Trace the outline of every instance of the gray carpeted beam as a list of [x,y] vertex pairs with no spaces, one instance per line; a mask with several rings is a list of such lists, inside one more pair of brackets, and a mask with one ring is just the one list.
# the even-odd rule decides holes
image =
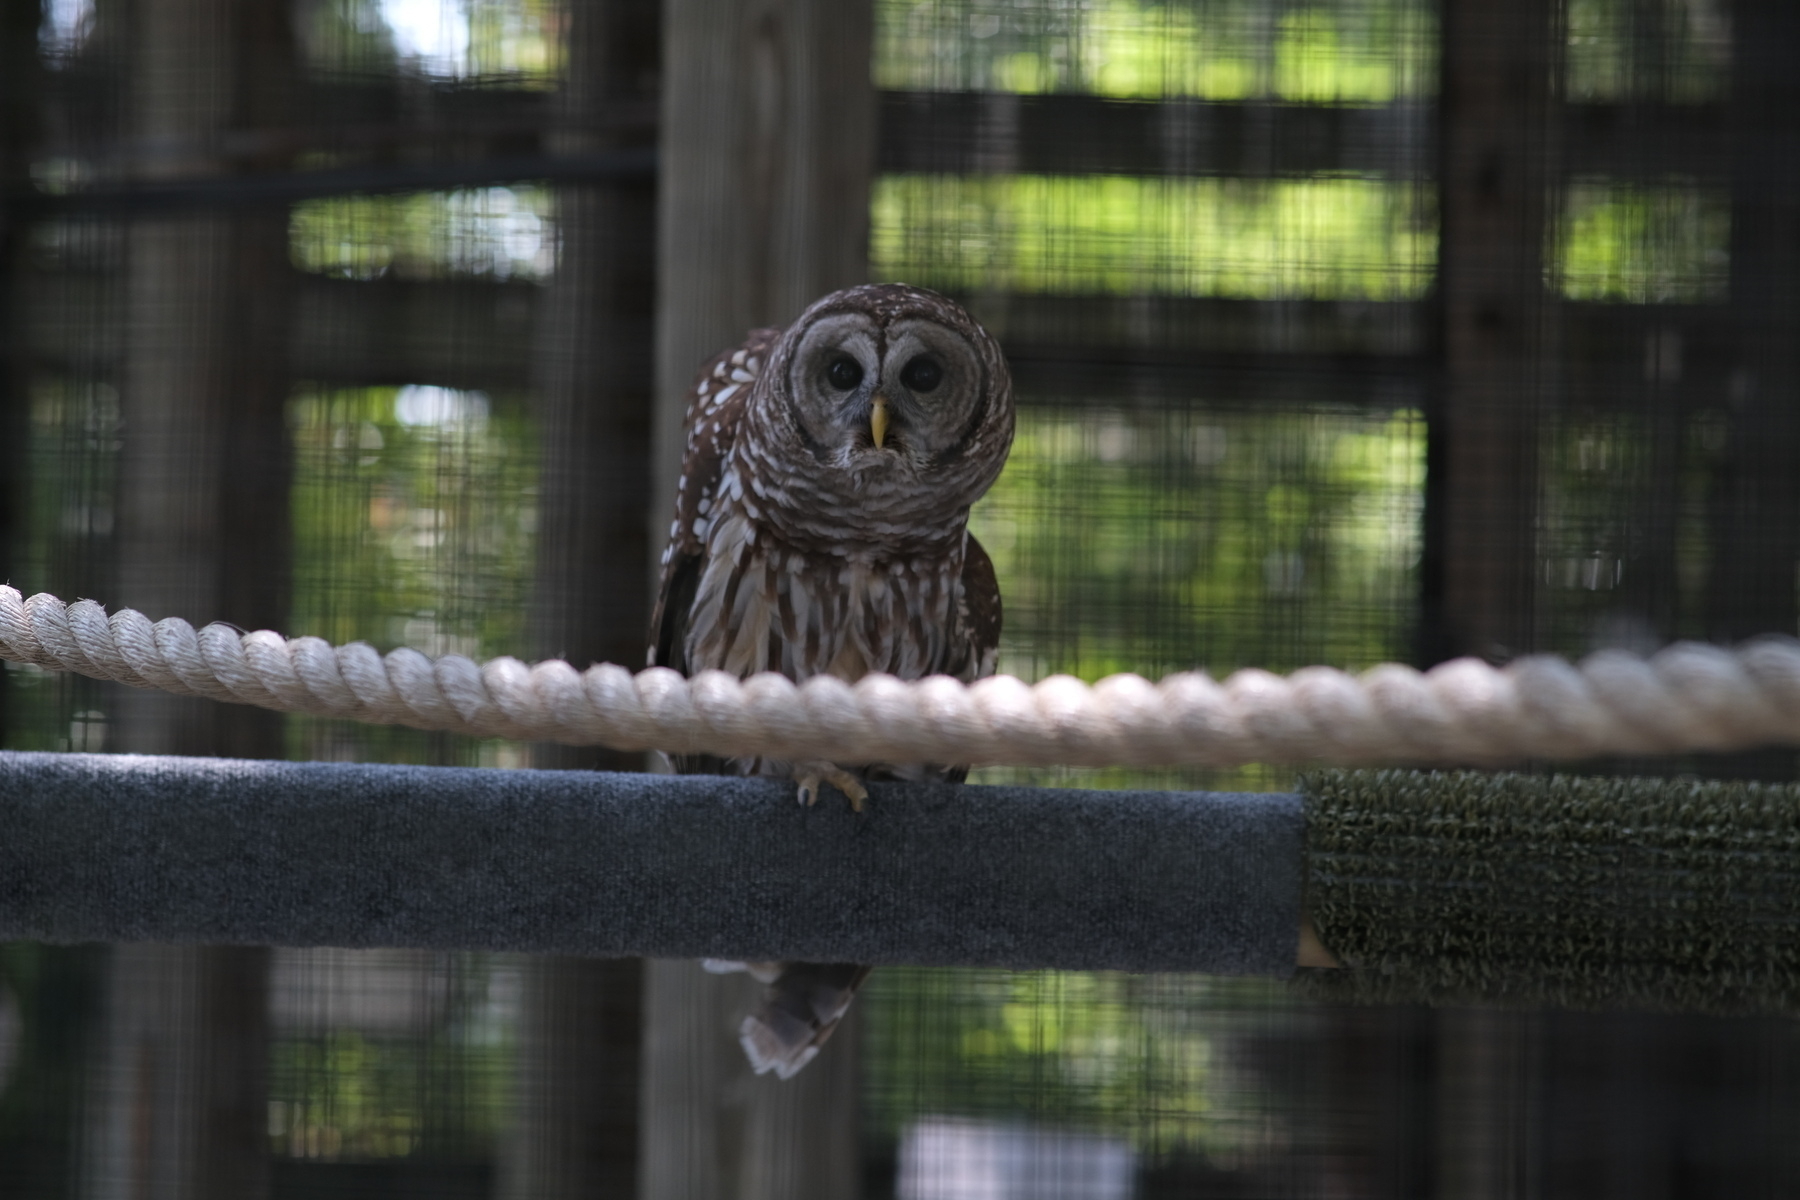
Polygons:
[[1300,910],[1304,821],[1298,796],[1065,790],[939,785],[875,785],[867,814],[859,817],[831,790],[814,810],[796,805],[792,784],[745,779],[0,752],[0,938],[450,948],[593,954],[1288,974],[1293,970]]

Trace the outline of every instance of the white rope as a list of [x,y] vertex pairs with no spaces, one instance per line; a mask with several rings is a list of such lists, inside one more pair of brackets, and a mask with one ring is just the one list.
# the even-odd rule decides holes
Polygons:
[[1091,686],[1061,675],[1030,685],[1004,675],[967,685],[942,677],[910,683],[876,674],[853,684],[822,676],[799,685],[771,673],[744,680],[708,671],[690,680],[661,667],[635,673],[609,663],[578,672],[561,660],[528,665],[506,656],[478,664],[454,654],[433,660],[406,648],[382,656],[362,642],[334,648],[320,639],[210,625],[198,631],[176,617],[154,623],[128,608],[108,616],[102,605],[0,588],[0,659],[172,692],[296,712],[491,737],[796,760],[1145,766],[1265,763],[1364,764],[1484,764],[1524,758],[1563,759],[1800,744],[1800,642],[1771,636],[1730,650],[1696,643],[1677,643],[1647,659],[1616,651],[1597,652],[1575,665],[1547,655],[1519,659],[1500,669],[1465,658],[1422,672],[1389,663],[1357,675],[1311,666],[1286,677],[1243,669],[1219,683],[1202,672],[1178,673],[1155,684],[1135,675],[1113,676]]

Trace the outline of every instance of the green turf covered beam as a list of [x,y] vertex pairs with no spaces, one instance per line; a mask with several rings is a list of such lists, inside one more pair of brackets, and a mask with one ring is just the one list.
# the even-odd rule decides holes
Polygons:
[[1309,973],[1305,986],[1327,995],[1381,1002],[1507,1002],[1732,1012],[1800,1009],[1800,785],[1459,772],[1366,771],[1318,773],[1303,785],[1307,819],[1307,908],[1323,942],[1353,970]]

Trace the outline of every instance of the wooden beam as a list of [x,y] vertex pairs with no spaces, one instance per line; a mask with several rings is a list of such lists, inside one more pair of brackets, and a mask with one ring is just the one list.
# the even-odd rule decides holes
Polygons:
[[1722,183],[1731,175],[1731,111],[1726,104],[1631,103],[1569,103],[1561,107],[1558,166],[1564,176],[1580,175],[1661,181],[1671,178],[1698,179]]
[[[1266,405],[1328,402],[1388,407],[1420,403],[1419,390],[1438,378],[1434,307],[1429,302],[1265,301],[1211,298],[985,294],[961,297],[1005,347],[1025,406],[1180,402],[1226,392]],[[424,384],[505,392],[533,377],[542,313],[553,291],[534,283],[475,279],[354,281],[303,275],[294,281],[288,356],[294,378],[330,386]],[[1571,402],[1599,412],[1640,407],[1651,336],[1679,341],[1683,370],[1668,386],[1708,396],[1737,369],[1741,335],[1731,306],[1558,302],[1563,379]],[[32,303],[19,315],[33,366],[53,372],[118,361],[118,289],[104,276],[72,270],[26,278]],[[617,354],[618,369],[649,387],[652,317],[617,307],[594,353]]]
[[[462,388],[509,391],[532,379],[540,308],[548,302],[543,288],[534,283],[474,281],[334,280],[310,275],[297,281],[289,349],[295,379],[348,386],[419,383]],[[649,320],[642,316],[608,332],[608,342],[648,336]]]
[[[897,91],[876,93],[878,171],[905,173],[1123,174],[1146,177],[1302,178],[1333,173],[1413,177],[1435,139],[1435,109],[1416,100],[1370,105],[1111,99],[1087,94]],[[556,92],[411,83],[404,91],[384,81],[314,81],[303,85],[311,124],[238,135],[232,144],[240,154],[281,152],[327,157],[335,166],[276,175],[204,176],[156,183],[124,182],[33,200],[39,212],[127,211],[271,203],[350,192],[387,192],[538,180],[565,181],[654,174],[650,155],[570,149],[558,136]],[[1724,180],[1731,172],[1730,108],[1723,104],[1583,102],[1564,105],[1557,169],[1563,174]],[[613,146],[652,146],[658,128],[653,98],[615,96],[588,127]],[[52,107],[66,110],[75,98],[65,68],[48,91]],[[81,145],[60,145],[54,151],[80,158]]]
[[1302,177],[1324,172],[1411,174],[1421,165],[1414,161],[1429,144],[1429,108],[1408,102],[1377,106],[1311,105],[1187,100],[1133,101],[1078,94],[1016,95],[1011,93],[887,91],[879,94],[879,168],[884,172],[1074,174],[1103,173],[1154,176]]

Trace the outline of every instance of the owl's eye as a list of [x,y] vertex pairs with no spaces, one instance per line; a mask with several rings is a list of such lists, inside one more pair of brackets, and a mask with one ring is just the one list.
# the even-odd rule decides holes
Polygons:
[[944,373],[942,365],[934,358],[928,355],[919,355],[908,362],[902,370],[899,381],[913,393],[927,393],[933,390],[941,383]]
[[857,361],[848,357],[840,357],[830,364],[826,373],[827,379],[831,386],[842,391],[848,391],[855,388],[862,382],[864,375],[863,369]]

